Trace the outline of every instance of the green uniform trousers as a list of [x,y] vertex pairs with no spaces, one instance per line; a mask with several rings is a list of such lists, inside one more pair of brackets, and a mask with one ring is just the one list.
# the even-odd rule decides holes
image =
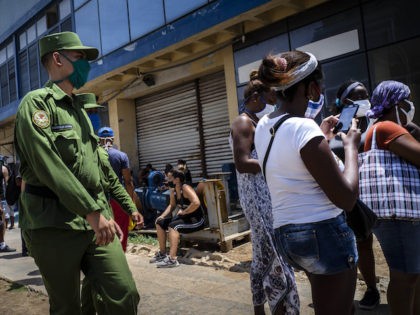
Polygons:
[[81,314],[80,282],[80,270],[84,273],[97,297],[100,297],[101,302],[94,301],[98,314],[137,314],[137,308],[140,298],[125,256],[120,243],[116,237],[108,246],[97,246],[94,242],[94,231],[55,229],[57,228],[42,228],[33,230],[24,230],[23,235],[30,254],[34,258],[43,278],[44,284],[49,296],[50,314],[77,314]]

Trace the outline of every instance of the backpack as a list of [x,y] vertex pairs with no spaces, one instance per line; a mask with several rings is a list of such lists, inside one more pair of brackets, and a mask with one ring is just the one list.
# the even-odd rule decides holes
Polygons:
[[5,197],[8,205],[11,206],[15,204],[18,201],[21,190],[19,186],[17,185],[16,180],[16,174],[14,170],[12,170],[10,174],[9,178],[7,182]]

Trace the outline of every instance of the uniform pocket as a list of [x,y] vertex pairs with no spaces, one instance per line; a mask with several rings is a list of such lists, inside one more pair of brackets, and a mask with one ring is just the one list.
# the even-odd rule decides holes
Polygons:
[[81,145],[80,147],[81,140],[77,133],[73,130],[67,130],[55,132],[55,144],[60,155],[63,161],[69,168],[73,168],[78,161],[80,157],[80,151]]
[[292,260],[299,266],[304,269],[310,272],[319,259],[319,254],[318,243],[315,230],[311,229],[309,230],[300,231],[292,232],[286,232],[284,235],[285,248],[287,253]]

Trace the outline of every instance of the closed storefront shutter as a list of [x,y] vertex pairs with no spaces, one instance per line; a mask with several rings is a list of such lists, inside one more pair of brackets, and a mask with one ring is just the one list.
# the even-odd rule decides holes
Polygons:
[[201,176],[201,167],[200,146],[196,94],[194,83],[191,83],[159,92],[147,97],[136,99],[136,109],[137,133],[139,156],[139,165],[140,169],[144,168],[150,162],[157,170],[163,170],[168,162],[175,167],[178,159],[186,159],[194,179]]
[[220,72],[200,79],[199,84],[200,94],[199,92],[202,109],[202,117],[204,138],[205,158],[208,175],[222,172],[222,164],[234,162],[228,140],[230,129],[224,73]]
[[136,114],[139,157],[139,166],[141,170],[150,162],[157,170],[163,170],[167,162],[175,167],[178,159],[186,160],[191,171],[194,183],[204,176],[222,172],[222,164],[232,162],[232,154],[228,143],[229,129],[229,122],[224,74],[222,73],[213,74],[190,83],[163,91],[152,95],[136,99]]

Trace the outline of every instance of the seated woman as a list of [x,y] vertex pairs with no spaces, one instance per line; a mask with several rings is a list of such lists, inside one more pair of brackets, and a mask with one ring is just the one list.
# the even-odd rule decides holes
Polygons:
[[[192,187],[185,183],[185,176],[183,172],[176,170],[172,170],[168,172],[168,178],[170,189],[170,203],[163,213],[157,218],[155,223],[156,227],[160,250],[149,262],[156,263],[157,267],[162,268],[171,267],[175,267],[179,265],[177,258],[177,250],[180,237],[180,233],[191,233],[203,229],[205,222],[199,199],[196,193]],[[166,231],[169,231],[168,235],[170,244],[170,248],[169,255],[166,255]],[[176,210],[175,216],[171,215]]]

